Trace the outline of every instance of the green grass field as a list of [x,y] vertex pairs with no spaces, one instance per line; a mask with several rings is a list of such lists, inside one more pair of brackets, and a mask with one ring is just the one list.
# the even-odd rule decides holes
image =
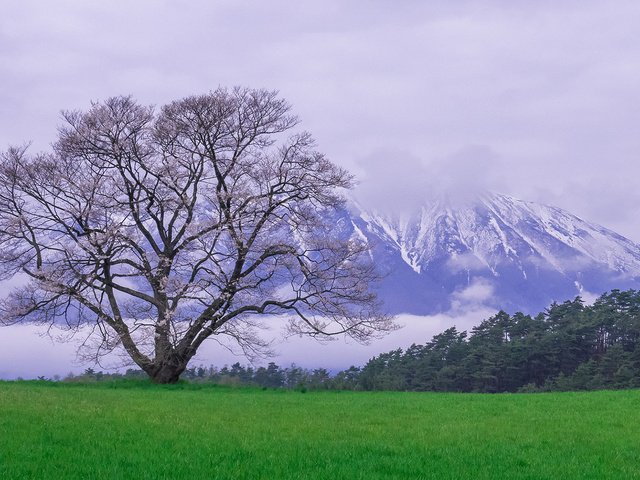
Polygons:
[[577,393],[492,395],[464,394],[267,391],[216,387],[198,389],[145,386],[54,385],[45,383],[0,383],[0,478],[5,479],[341,479],[502,479],[640,478],[640,391]]

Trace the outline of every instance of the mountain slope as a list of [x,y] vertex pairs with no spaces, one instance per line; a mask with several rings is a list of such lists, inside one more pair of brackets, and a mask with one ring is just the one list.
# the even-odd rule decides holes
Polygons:
[[500,194],[484,194],[465,202],[443,197],[425,203],[416,211],[399,215],[366,210],[353,202],[340,221],[346,233],[368,239],[374,259],[386,276],[379,291],[389,311],[423,314],[445,311],[465,303],[474,302],[509,310],[540,311],[553,300],[562,301],[587,292],[601,293],[607,290],[640,286],[640,246],[608,229],[586,221],[561,209],[524,201]]

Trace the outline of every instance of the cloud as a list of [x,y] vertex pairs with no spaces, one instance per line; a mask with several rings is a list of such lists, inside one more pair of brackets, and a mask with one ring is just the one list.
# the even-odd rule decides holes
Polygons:
[[599,294],[586,290],[580,283],[576,282],[576,286],[579,291],[579,295],[585,303],[587,305],[593,305],[597,299],[603,295]]
[[[502,2],[409,2],[400,7],[381,1],[370,2],[365,10],[355,3],[330,0],[317,7],[278,0],[267,3],[194,0],[186,5],[141,0],[132,5],[121,0],[102,4],[68,0],[49,5],[29,0],[7,4],[0,22],[0,146],[34,140],[34,149],[45,149],[54,138],[60,109],[88,107],[89,101],[129,92],[145,103],[160,104],[182,96],[234,84],[280,89],[331,159],[360,173],[381,203],[411,204],[423,190],[454,181],[458,185],[487,185],[525,199],[553,203],[640,240],[640,205],[634,179],[640,176],[640,137],[636,132],[640,114],[640,3],[630,0],[615,2]],[[392,187],[409,192],[391,195]]]
[[471,278],[470,284],[454,291],[451,297],[451,310],[450,314],[463,314],[469,311],[474,311],[486,308],[486,304],[490,302],[494,297],[494,291],[495,287],[492,282],[488,279],[480,277]]
[[497,153],[487,146],[468,145],[442,158],[422,159],[408,151],[393,149],[381,149],[360,158],[356,161],[354,170],[360,181],[353,195],[364,205],[380,210],[402,211],[416,209],[435,196],[446,195],[450,201],[463,202],[472,199],[478,194],[485,191],[504,191],[504,181],[501,175],[503,164]]
[[385,150],[379,150],[358,160],[354,169],[360,182],[354,193],[355,198],[366,206],[381,210],[401,211],[413,209],[419,207],[430,194],[432,181],[428,174],[425,164],[417,157],[406,151],[389,149]]
[[470,329],[491,315],[495,314],[495,310],[487,307],[478,308],[455,312],[453,311],[431,316],[419,316],[404,314],[397,317],[397,323],[403,327],[365,346],[344,338],[334,342],[322,344],[310,338],[291,338],[276,346],[277,355],[275,362],[281,365],[287,365],[293,363],[308,368],[324,367],[335,371],[347,368],[352,365],[362,366],[371,358],[380,354],[399,348],[405,349],[412,344],[423,344],[431,340],[433,336],[455,325],[461,331]]
[[486,270],[488,268],[486,264],[479,259],[473,252],[467,252],[469,253],[457,254],[453,254],[447,260],[446,267],[453,273],[470,272]]
[[[460,302],[454,310],[442,314],[427,316],[401,315],[396,318],[401,328],[364,346],[343,336],[332,342],[319,342],[309,337],[282,337],[285,320],[274,318],[268,319],[264,322],[272,327],[264,333],[264,337],[273,340],[274,357],[265,359],[264,363],[272,360],[283,367],[293,363],[306,368],[325,368],[335,371],[347,368],[352,365],[362,366],[372,357],[397,348],[406,348],[414,343],[425,344],[435,335],[452,326],[456,326],[460,330],[468,330],[495,313],[494,309],[480,305],[478,300],[484,297],[482,291],[484,287],[479,284],[459,294]],[[76,358],[77,342],[60,343],[45,335],[43,328],[26,324],[0,328],[0,379],[35,378],[42,375],[48,377],[59,375],[63,376],[70,372],[81,373],[85,368],[92,367],[99,369],[112,368],[122,363],[120,357],[115,355],[105,357],[103,365],[96,367],[89,363],[79,363]],[[246,365],[249,360],[239,353],[239,349],[230,344],[235,353],[211,340],[204,343],[191,364],[196,365],[212,365],[220,367],[238,362]],[[54,336],[59,332],[53,329]]]

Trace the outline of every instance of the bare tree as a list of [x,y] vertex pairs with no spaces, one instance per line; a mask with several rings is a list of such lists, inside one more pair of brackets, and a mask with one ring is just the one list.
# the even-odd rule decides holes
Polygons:
[[139,105],[131,97],[117,97],[95,104],[86,112],[63,112],[65,123],[51,152],[30,156],[24,148],[9,148],[0,159],[0,259],[4,280],[22,273],[29,281],[13,289],[0,305],[1,323],[30,322],[61,325],[79,330],[93,325],[96,358],[120,346],[156,383],[175,383],[202,343],[213,335],[230,335],[248,352],[260,353],[264,345],[258,334],[258,314],[288,315],[291,328],[297,333],[321,336],[343,333],[362,341],[394,327],[391,319],[382,313],[368,285],[377,277],[362,242],[339,235],[331,219],[342,204],[340,189],[352,186],[352,176],[319,154],[309,133],[288,134],[298,123],[288,104],[274,92],[237,88],[178,100],[158,109]]

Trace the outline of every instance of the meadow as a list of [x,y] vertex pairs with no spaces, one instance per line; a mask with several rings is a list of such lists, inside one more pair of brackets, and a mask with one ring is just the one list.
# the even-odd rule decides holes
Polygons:
[[348,479],[574,479],[640,478],[640,390],[580,393],[506,394],[450,394],[387,392],[293,391],[183,385],[164,387],[141,383],[79,385],[41,382],[0,382],[0,478],[7,479]]

